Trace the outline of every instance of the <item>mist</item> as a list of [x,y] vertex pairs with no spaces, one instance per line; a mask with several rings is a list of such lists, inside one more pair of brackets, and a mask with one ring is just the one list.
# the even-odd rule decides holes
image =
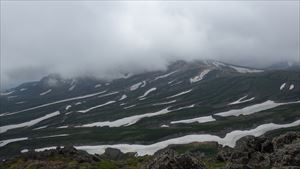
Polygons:
[[139,2],[135,1],[119,2],[92,2],[66,1],[40,2],[36,1],[18,2],[1,1],[1,88],[8,88],[27,81],[36,80],[51,73],[58,73],[65,77],[94,76],[98,78],[111,79],[118,77],[122,73],[137,73],[155,70],[164,70],[169,63],[176,60],[213,59],[234,64],[253,67],[265,67],[272,64],[285,61],[292,62],[299,62],[299,1],[266,1],[262,2],[234,1],[223,2],[217,1],[180,2],[176,1],[160,2]]

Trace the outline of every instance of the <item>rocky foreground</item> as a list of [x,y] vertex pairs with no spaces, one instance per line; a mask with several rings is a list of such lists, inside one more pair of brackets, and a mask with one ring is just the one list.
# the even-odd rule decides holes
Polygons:
[[[243,138],[238,141],[235,148],[225,147],[221,147],[215,143],[201,144],[194,144],[188,148],[179,148],[175,146],[169,147],[156,153],[152,156],[136,157],[134,153],[122,153],[118,150],[109,148],[103,155],[90,155],[83,151],[79,151],[72,147],[59,148],[52,150],[48,150],[41,152],[28,152],[8,160],[1,162],[0,169],[35,169],[39,168],[48,169],[120,169],[211,169],[215,168],[224,169],[300,169],[300,132],[290,132],[274,138],[269,138],[248,136]],[[216,151],[210,151],[215,148]]]

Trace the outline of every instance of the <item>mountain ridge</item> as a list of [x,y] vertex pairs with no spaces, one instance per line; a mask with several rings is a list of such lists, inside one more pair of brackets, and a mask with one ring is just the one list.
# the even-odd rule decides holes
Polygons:
[[[249,130],[253,130],[262,126],[277,124],[266,131],[272,131],[279,126],[290,126],[299,120],[300,81],[298,71],[290,70],[262,70],[245,68],[214,61],[200,61],[191,63],[179,61],[173,64],[165,71],[157,71],[134,75],[126,75],[122,78],[111,81],[101,81],[89,78],[73,79],[64,79],[57,75],[51,75],[38,82],[24,84],[0,96],[1,105],[0,110],[0,134],[2,139],[0,148],[2,152],[0,156],[8,156],[19,153],[24,148],[37,149],[54,146],[64,145],[69,142],[76,146],[109,145],[127,144],[132,145],[146,145],[160,143],[172,139],[177,140],[189,135],[206,135],[216,139],[224,138],[227,134],[240,130],[242,137]],[[290,128],[300,127],[296,125]]]

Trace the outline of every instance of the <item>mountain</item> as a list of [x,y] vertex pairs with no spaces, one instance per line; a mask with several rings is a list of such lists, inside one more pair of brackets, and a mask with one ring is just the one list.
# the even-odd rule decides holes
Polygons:
[[120,78],[109,81],[101,80],[89,77],[66,79],[56,74],[49,75],[36,82],[25,83],[15,88],[2,92],[0,98],[0,136],[0,155],[2,159],[30,150],[38,151],[63,146],[71,145],[80,150],[84,150],[91,154],[96,153],[101,154],[109,147],[119,149],[123,152],[135,152],[139,155],[150,155],[172,144],[185,144],[197,142],[215,141],[222,145],[234,147],[237,140],[248,135],[258,136],[276,129],[299,130],[300,122],[299,112],[300,108],[300,81],[299,77],[300,71],[296,69],[274,70],[273,69],[261,70],[233,65],[213,60],[187,62],[179,61],[170,64],[165,71],[156,71],[133,75],[127,74]]

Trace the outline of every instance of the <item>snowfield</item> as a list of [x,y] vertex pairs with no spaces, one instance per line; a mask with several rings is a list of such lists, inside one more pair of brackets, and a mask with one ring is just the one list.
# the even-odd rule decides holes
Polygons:
[[67,99],[57,101],[41,105],[34,107],[33,107],[26,109],[10,113],[6,113],[5,115],[2,116],[6,116],[15,114],[27,111],[33,110],[44,107],[49,106],[56,104],[62,103],[75,100],[83,99],[95,96],[106,92],[107,91],[101,91],[101,92],[85,95],[77,97],[75,97]]
[[[118,149],[124,153],[131,152],[136,152],[138,156],[148,155],[152,155],[159,150],[163,149],[170,145],[175,144],[187,144],[195,142],[217,142],[224,146],[235,147],[236,141],[245,136],[251,135],[256,137],[260,136],[269,131],[270,131],[282,128],[287,128],[296,126],[300,126],[300,120],[291,123],[285,124],[277,124],[271,123],[260,125],[253,129],[247,130],[237,130],[227,133],[224,138],[215,135],[205,134],[198,134],[188,135],[159,142],[152,144],[148,145],[126,144],[104,145],[82,146],[75,146],[76,149],[82,150],[86,151],[91,154],[103,154],[106,148],[114,148]],[[44,150],[44,148],[36,150]],[[57,147],[52,147],[55,148]]]
[[56,135],[52,135],[46,136],[36,137],[40,139],[41,138],[47,138],[58,137],[62,137],[69,136],[69,134],[60,134]]
[[14,124],[3,126],[0,127],[0,133],[3,133],[9,130],[19,128],[25,127],[29,127],[39,123],[40,122],[47,119],[51,118],[60,114],[59,111],[58,111],[51,113],[44,116],[27,122],[16,124]]
[[171,72],[167,74],[156,77],[154,80],[156,80],[168,77],[173,74],[177,72],[178,71],[175,71]]
[[41,96],[45,95],[51,92],[53,90],[51,89],[48,90],[44,92],[40,93],[40,97]]
[[28,149],[24,149],[19,152],[24,153],[26,153],[30,151]]
[[219,62],[214,61],[216,62],[212,62],[212,64],[219,68],[221,68],[223,65],[223,67],[228,66],[223,63]]
[[211,116],[205,116],[201,117],[189,119],[176,121],[172,121],[169,123],[173,124],[184,123],[195,123],[193,122],[204,123],[208,122],[217,121]]
[[155,87],[153,88],[152,88],[148,90],[141,96],[138,98],[144,98],[145,97],[152,92],[158,89]]
[[212,70],[207,69],[205,70],[204,70],[198,75],[190,79],[190,83],[194,83],[200,81],[205,77],[203,76],[205,76]]
[[141,87],[144,87],[146,85],[146,81],[142,81],[142,82],[137,83],[133,85],[130,87],[130,91],[132,91],[136,90]]
[[1,93],[1,96],[7,96],[12,94],[16,91],[9,91],[11,92]]
[[280,90],[283,90],[286,85],[286,83],[284,83],[280,86]]
[[127,95],[123,94],[121,98],[120,97],[119,101],[123,100],[127,98]]
[[22,92],[27,90],[27,88],[21,88],[20,91]]
[[72,85],[68,90],[69,91],[71,91],[75,89],[76,85]]
[[0,147],[2,147],[10,143],[20,141],[27,140],[28,138],[29,137],[25,137],[21,138],[11,139],[5,140],[1,140],[0,143]]
[[192,91],[192,89],[190,90],[184,91],[180,93],[167,97],[168,98],[172,98],[186,94]]
[[112,121],[96,122],[79,126],[76,127],[104,127],[102,126],[114,127],[129,126],[134,124],[140,120],[147,117],[151,117],[160,115],[165,114],[171,112],[168,109],[168,108],[161,110],[157,112],[152,113],[148,113],[139,115],[136,115],[124,118],[118,120]]
[[105,94],[97,96],[99,98],[100,98],[112,95],[120,93],[116,91],[117,92],[112,92]]
[[158,103],[152,104],[155,106],[160,105],[164,105],[174,103],[177,101],[175,100],[171,100],[173,101],[165,102]]
[[228,104],[229,105],[233,105],[247,102],[251,101],[255,99],[255,97],[250,98],[245,100],[243,100],[249,96],[247,95],[233,102]]
[[38,130],[43,129],[48,127],[48,125],[43,126],[32,129],[34,130]]
[[98,88],[102,86],[102,84],[98,84],[94,86],[94,88]]
[[136,106],[137,105],[129,105],[131,106],[124,107],[124,109],[128,109]]
[[23,104],[27,102],[24,101],[19,101],[21,102],[17,102],[14,104]]
[[103,104],[98,105],[84,110],[79,110],[78,112],[82,113],[86,113],[92,110],[105,106],[116,102],[117,101],[109,101]]
[[229,66],[238,72],[241,73],[258,73],[263,72],[263,70],[251,69],[240,67],[230,65],[232,66]]
[[269,109],[274,108],[278,106],[289,104],[298,103],[300,103],[300,101],[291,102],[281,103],[276,103],[273,101],[269,100],[262,103],[255,104],[247,107],[241,108],[243,109],[235,109],[223,112],[218,113],[214,114],[220,116],[224,117],[231,116],[248,115],[252,114]]
[[289,90],[293,90],[294,89],[294,85],[292,83],[289,88]]
[[[148,113],[144,114],[131,116],[120,119],[113,121],[96,122],[88,124],[86,124],[78,126],[76,127],[102,127],[106,126],[111,127],[115,127],[128,126],[132,125],[136,123],[140,120],[144,118],[150,117],[157,116],[169,113],[169,112],[176,111],[188,108],[191,108],[195,106],[193,105],[189,105],[191,106],[186,106],[178,108],[173,110],[169,110],[169,107],[161,110],[157,112],[152,113]],[[133,105],[129,107],[132,107],[136,105]]]

